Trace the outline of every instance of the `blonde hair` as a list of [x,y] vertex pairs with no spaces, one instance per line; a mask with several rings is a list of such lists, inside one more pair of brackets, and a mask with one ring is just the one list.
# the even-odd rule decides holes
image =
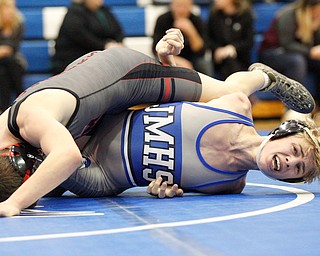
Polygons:
[[[23,22],[23,17],[19,10],[15,7],[15,13],[13,21],[11,25],[11,27],[13,30],[20,26]],[[0,11],[8,2],[12,1],[15,2],[15,0],[0,0]],[[3,27],[3,21],[0,15],[0,29],[4,28]]]
[[[305,138],[307,142],[310,146],[310,150],[314,149],[314,161],[313,168],[307,172],[305,177],[303,177],[306,182],[310,183],[316,180],[320,180],[320,146],[319,141],[320,131],[315,122],[310,118],[306,118],[306,120],[302,120],[307,123],[309,131],[311,132],[311,136],[315,137],[314,138],[314,139],[311,138],[309,134],[305,131],[302,133],[298,133],[295,135],[296,137]],[[314,140],[316,140],[316,146]]]
[[[298,25],[296,35],[303,43],[308,44],[314,44],[313,39],[314,41],[313,35],[314,31],[312,15],[312,8],[317,5],[320,5],[320,1],[310,0],[300,0],[300,1],[295,2],[294,7],[296,11],[296,21]],[[318,28],[315,29],[319,29],[319,26]]]

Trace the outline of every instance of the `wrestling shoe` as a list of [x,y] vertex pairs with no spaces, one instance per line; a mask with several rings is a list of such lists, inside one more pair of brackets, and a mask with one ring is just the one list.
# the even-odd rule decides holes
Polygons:
[[308,90],[304,86],[298,82],[283,75],[269,67],[261,63],[255,63],[250,66],[248,70],[251,71],[256,70],[260,70],[266,73],[269,77],[272,83],[267,87],[260,91],[269,91],[282,101],[287,107],[295,111],[306,114],[310,113],[314,110],[315,106],[315,102],[312,96]]

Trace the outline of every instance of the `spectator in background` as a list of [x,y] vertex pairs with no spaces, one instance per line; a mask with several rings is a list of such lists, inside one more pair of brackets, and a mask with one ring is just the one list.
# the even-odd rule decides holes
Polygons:
[[[318,84],[320,80],[320,0],[299,0],[287,5],[276,14],[269,28],[264,35],[264,38],[259,49],[260,61],[278,70],[287,76],[300,82],[304,82],[306,77],[309,72],[315,74]],[[318,98],[319,94],[315,97]]]
[[89,52],[97,50],[103,50],[112,47],[119,46],[123,46],[122,41],[124,37],[123,31],[119,23],[107,6],[105,6],[103,0],[72,0],[72,4],[70,6],[61,26],[56,42],[55,49],[55,53],[52,60],[53,72],[55,74],[62,72],[66,67],[70,63],[81,56]]
[[172,0],[170,4],[170,10],[157,18],[153,36],[153,44],[152,48],[155,55],[155,48],[158,41],[165,35],[167,30],[173,27],[180,29],[184,37],[184,48],[179,56],[175,56],[175,61],[177,66],[193,69],[205,74],[211,75],[212,69],[205,60],[206,45],[205,41],[206,33],[205,24],[200,16],[198,16],[192,13],[193,0]]
[[21,42],[24,30],[24,22],[21,14],[16,7],[15,0],[0,0],[0,113],[8,107],[11,102],[11,98],[14,98],[22,92],[22,81],[26,68],[26,60],[19,51],[19,47]]
[[219,73],[219,78],[226,79],[231,74],[238,71],[247,70],[251,62],[251,52],[254,42],[254,18],[250,3],[246,0],[214,0],[212,4],[212,9],[209,16],[208,23],[208,30],[209,46],[212,51],[212,56],[214,69]]

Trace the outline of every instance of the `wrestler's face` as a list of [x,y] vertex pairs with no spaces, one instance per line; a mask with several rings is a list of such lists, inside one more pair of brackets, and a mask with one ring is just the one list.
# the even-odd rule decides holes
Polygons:
[[272,178],[279,179],[289,179],[305,177],[307,173],[311,170],[314,164],[314,151],[306,141],[304,138],[297,137],[293,136],[287,136],[279,139],[268,141],[264,147],[261,152],[260,158],[258,161],[258,165],[261,171],[266,175]]

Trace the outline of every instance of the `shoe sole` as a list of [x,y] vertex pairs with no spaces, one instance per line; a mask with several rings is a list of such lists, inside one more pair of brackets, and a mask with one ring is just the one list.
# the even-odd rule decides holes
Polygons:
[[261,70],[269,76],[272,81],[271,85],[267,88],[261,91],[269,91],[282,101],[287,107],[297,112],[306,114],[310,113],[314,110],[315,106],[315,102],[313,97],[307,89],[300,83],[283,75],[269,67],[261,63],[253,63],[249,68],[250,71],[255,70]]

